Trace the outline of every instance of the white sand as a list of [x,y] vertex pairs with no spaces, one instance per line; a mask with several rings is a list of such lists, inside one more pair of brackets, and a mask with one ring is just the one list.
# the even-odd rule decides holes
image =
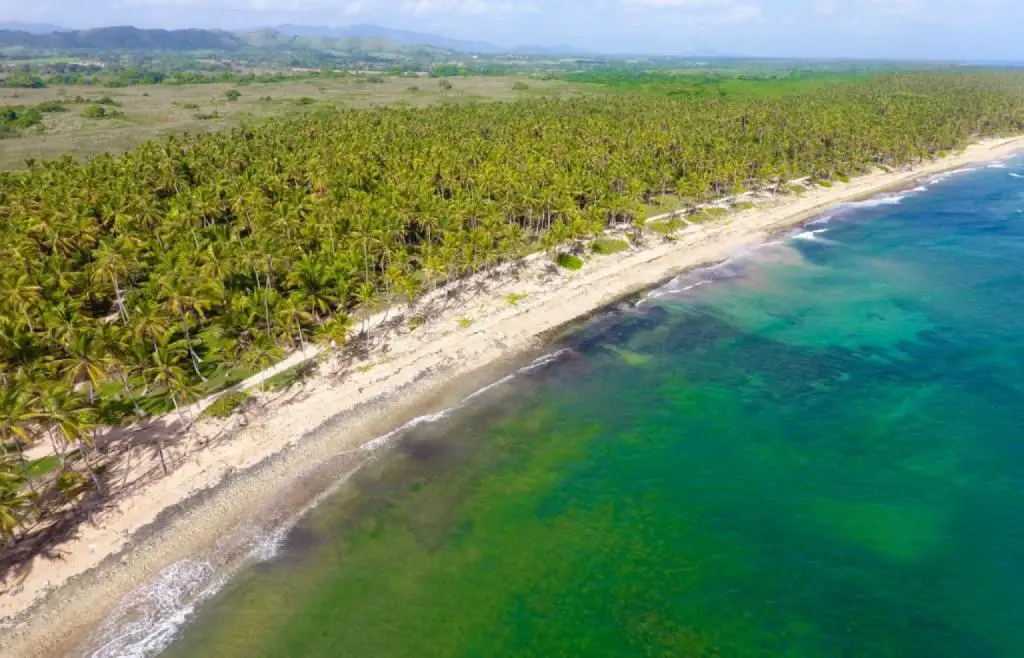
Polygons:
[[[437,408],[437,392],[454,378],[539,346],[539,335],[688,268],[721,261],[736,251],[762,242],[771,232],[803,222],[837,204],[867,197],[927,175],[1004,157],[1024,148],[1024,137],[989,141],[969,147],[962,153],[908,171],[870,174],[831,188],[816,188],[798,196],[759,201],[754,208],[734,213],[727,221],[686,228],[671,243],[652,236],[646,248],[590,259],[582,270],[572,273],[552,267],[549,258],[529,258],[517,277],[472,281],[466,288],[482,288],[415,331],[399,330],[386,337],[387,353],[380,351],[341,378],[328,372],[337,365],[328,364],[300,390],[277,396],[262,395],[268,406],[250,414],[243,428],[238,418],[225,422],[201,421],[187,437],[168,440],[175,467],[169,476],[152,475],[62,546],[59,561],[40,558],[16,581],[0,585],[0,589],[0,655],[28,658],[53,655],[67,650],[106,615],[122,596],[170,564],[208,546],[247,513],[279,497],[298,472],[319,459],[358,448],[368,439],[406,420],[412,408]],[[202,492],[212,492],[186,514],[162,524],[162,530],[148,540],[135,535],[155,522],[160,513]],[[129,481],[159,465],[152,450],[134,450]],[[349,414],[341,427],[288,451],[308,434],[338,414]],[[261,468],[258,477],[239,477],[214,490],[231,473],[257,465],[276,455],[277,459]],[[527,296],[513,305],[506,299],[511,294]],[[143,432],[134,441],[141,446],[150,441]],[[473,320],[468,327],[460,326],[460,318]]]

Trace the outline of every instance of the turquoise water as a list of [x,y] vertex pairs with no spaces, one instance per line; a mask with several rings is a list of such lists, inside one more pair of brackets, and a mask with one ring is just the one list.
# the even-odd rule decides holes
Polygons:
[[454,414],[411,430],[294,530],[276,559],[243,572],[202,608],[164,655],[213,657],[632,656],[844,658],[1024,657],[1024,214],[1020,160],[1008,167],[961,174],[900,198],[846,208],[830,220],[716,268],[683,276],[636,305],[597,317],[559,341],[560,358],[491,389]]

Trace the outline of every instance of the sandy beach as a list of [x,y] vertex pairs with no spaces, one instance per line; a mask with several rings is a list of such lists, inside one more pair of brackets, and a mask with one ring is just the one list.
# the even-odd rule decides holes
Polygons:
[[[129,459],[115,475],[118,480],[135,483],[74,536],[58,546],[56,556],[37,558],[31,566],[0,585],[0,656],[28,658],[71,654],[124,596],[175,563],[221,542],[236,528],[262,523],[280,526],[331,487],[343,486],[338,469],[371,458],[378,438],[417,417],[449,407],[475,388],[542,354],[546,335],[570,322],[683,271],[714,263],[762,242],[775,232],[798,225],[840,204],[915,185],[923,177],[1000,159],[1024,149],[1024,137],[984,141],[955,155],[905,171],[872,173],[829,188],[815,187],[797,196],[751,198],[754,207],[734,210],[722,221],[684,227],[669,241],[652,234],[643,246],[611,255],[590,257],[579,272],[560,269],[544,253],[460,284],[457,299],[440,290],[414,304],[368,320],[370,351],[361,361],[323,358],[315,376],[286,392],[259,393],[262,380],[317,353],[313,346],[238,387],[253,391],[256,403],[229,420],[201,419],[186,432],[178,430],[176,415],[121,434],[129,438]],[[153,444],[163,432],[172,470],[164,477]],[[428,318],[422,326],[410,331],[406,319],[420,314]],[[235,550],[239,557],[252,546],[240,540]],[[196,417],[209,399],[187,411]]]

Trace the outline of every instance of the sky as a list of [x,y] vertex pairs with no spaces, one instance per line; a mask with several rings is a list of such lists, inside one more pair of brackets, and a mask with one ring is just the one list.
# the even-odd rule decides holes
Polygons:
[[569,45],[605,53],[687,55],[696,53],[792,57],[850,57],[961,60],[1024,60],[1024,40],[1017,36],[1024,21],[1024,0],[32,0],[0,0],[0,20],[50,23],[73,28],[119,25],[171,28],[191,27],[241,29],[287,23],[331,26],[366,23],[487,41],[503,46],[530,45]]

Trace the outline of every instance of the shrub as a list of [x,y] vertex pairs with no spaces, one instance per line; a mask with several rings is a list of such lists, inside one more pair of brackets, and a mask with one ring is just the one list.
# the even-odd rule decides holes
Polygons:
[[185,109],[196,110],[200,109],[200,105],[197,103],[190,102],[186,103],[183,103],[181,106]]
[[5,133],[10,136],[16,128],[27,128],[42,122],[42,114],[40,110],[34,107],[28,108],[21,106],[0,106],[0,125],[10,129]]
[[310,105],[316,102],[313,98],[304,96],[295,100],[296,105]]
[[409,331],[414,331],[424,324],[426,320],[424,316],[420,315],[409,317],[408,323],[408,327]]
[[561,253],[556,258],[556,263],[563,268],[573,271],[580,270],[583,266],[583,260],[577,256],[567,253]]
[[229,102],[234,102],[238,100],[241,96],[241,94],[238,90],[234,89],[229,89],[224,94]]
[[109,97],[105,96],[93,102],[100,105],[115,106],[119,106],[120,104]]
[[123,113],[108,109],[102,105],[96,104],[88,104],[84,109],[82,115],[84,117],[94,119],[109,119],[123,116]]
[[33,76],[27,73],[15,73],[0,81],[0,87],[15,88],[43,88],[47,86],[45,82],[37,76]]
[[689,221],[693,223],[700,223],[709,222],[721,217],[723,213],[713,213],[712,210],[722,210],[720,209],[704,209],[690,216]]
[[312,361],[307,361],[298,365],[292,367],[266,380],[264,388],[272,391],[289,389],[296,385],[304,382],[311,378],[315,373],[318,365]]
[[647,228],[652,232],[661,235],[666,236],[670,235],[679,229],[683,224],[685,223],[677,218],[672,218],[670,219],[654,221],[647,224]]
[[212,120],[219,119],[220,115],[218,111],[214,110],[213,112],[209,113],[198,113],[193,115],[195,119],[200,120]]
[[470,318],[466,318],[465,317],[457,319],[457,324],[462,328],[467,328],[471,326],[474,321]]
[[414,93],[418,92],[420,91],[420,87],[415,85],[412,85],[407,88],[407,92]]
[[512,86],[513,90],[520,91],[525,91],[529,89],[529,85],[520,81],[516,81]]
[[527,298],[529,294],[517,294],[513,293],[506,296],[505,300],[509,305],[513,306],[517,306],[519,302]]
[[593,253],[606,255],[620,252],[629,248],[629,245],[626,241],[612,238],[599,238],[592,243],[591,248]]
[[453,84],[449,80],[445,79],[440,79],[438,85],[439,83],[439,88],[443,91],[449,91],[453,89]]
[[221,396],[202,412],[201,417],[223,418],[227,418],[252,397],[247,393],[242,391],[227,393]]
[[60,101],[47,101],[37,105],[36,108],[39,112],[46,113],[51,113],[64,112],[68,111]]

